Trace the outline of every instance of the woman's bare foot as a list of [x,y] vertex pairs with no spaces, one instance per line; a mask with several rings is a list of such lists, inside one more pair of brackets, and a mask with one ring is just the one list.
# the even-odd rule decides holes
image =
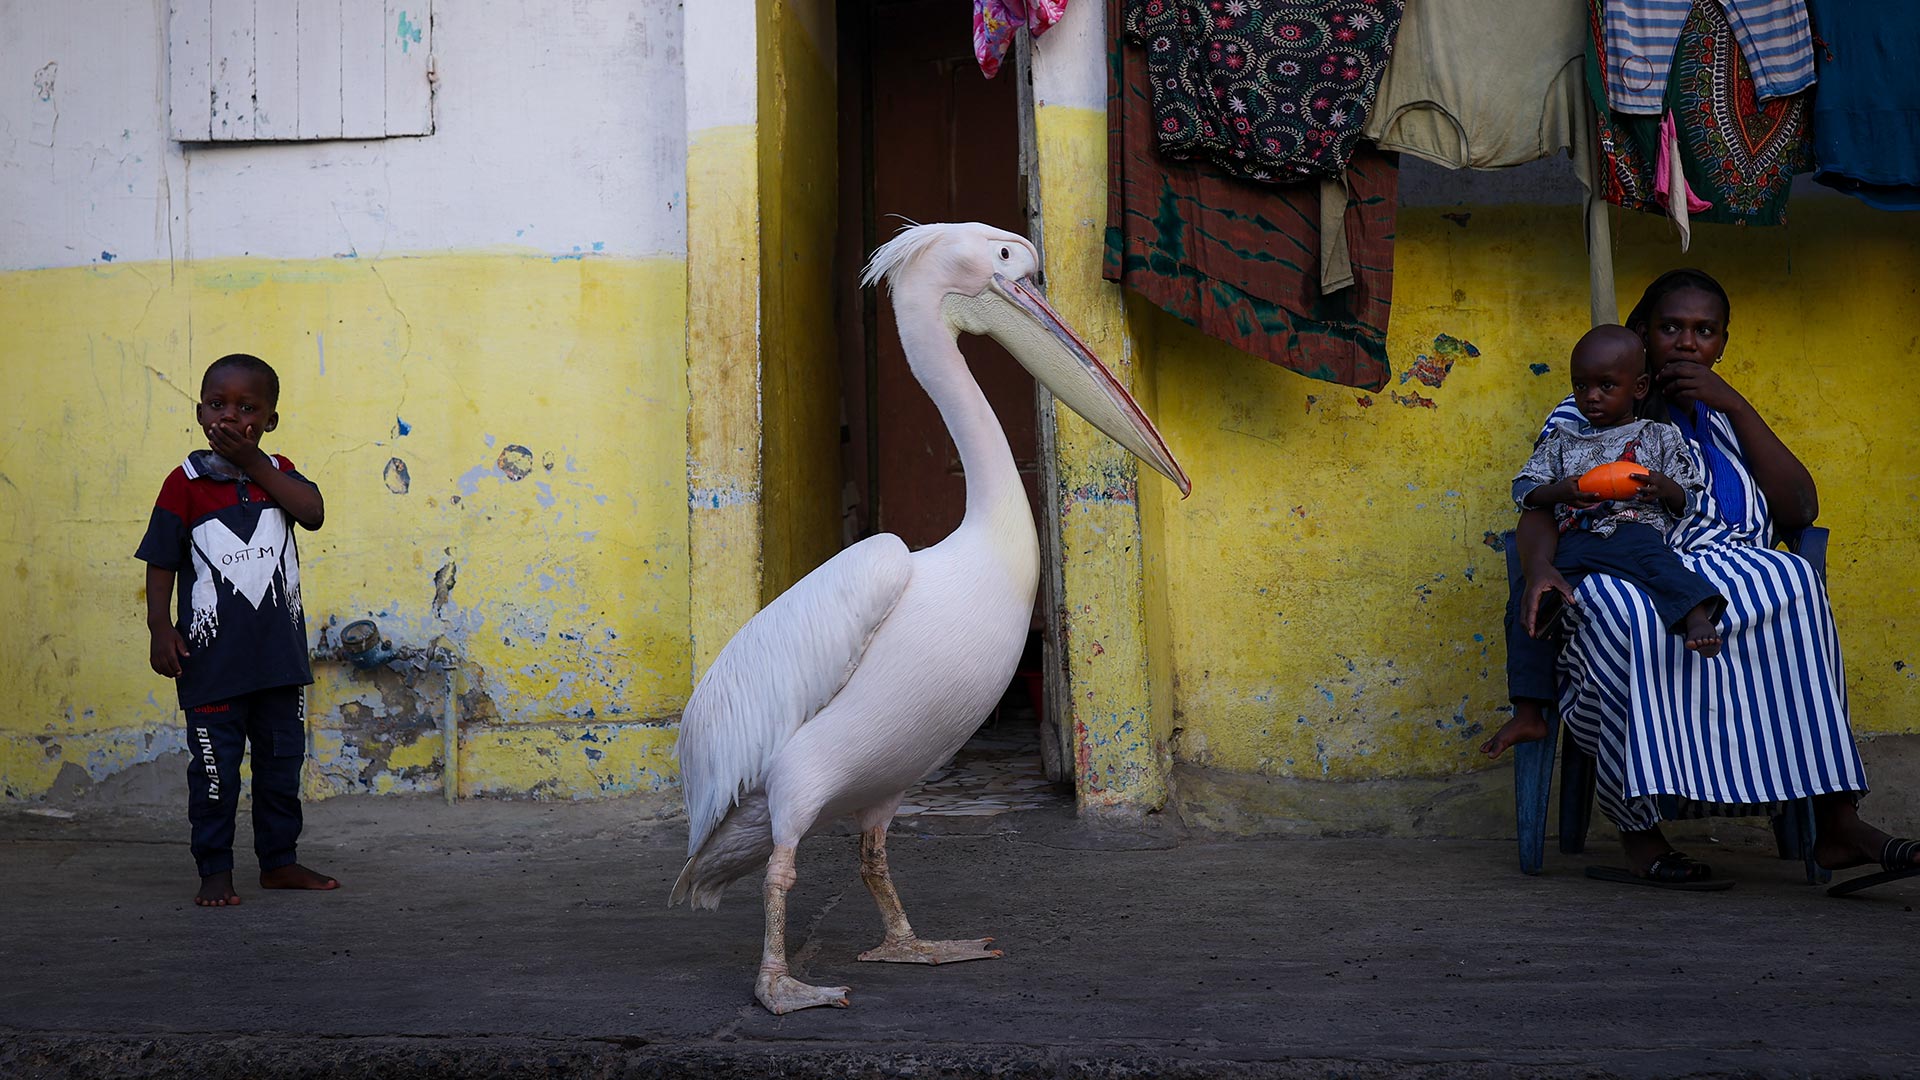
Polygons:
[[[1861,820],[1850,802],[1838,802],[1822,815],[1817,827],[1814,856],[1817,863],[1827,870],[1839,870],[1868,865],[1878,865],[1890,837],[1887,833]],[[1920,851],[1910,857],[1909,867],[1920,868]]]
[[233,906],[238,905],[242,902],[233,886],[232,871],[224,871],[204,876],[200,887],[194,898],[195,905],[206,907]]
[[336,889],[340,886],[336,879],[316,872],[296,863],[260,872],[260,887],[268,889],[287,889],[327,891]]
[[1522,699],[1515,701],[1515,715],[1481,746],[1481,752],[1494,760],[1515,744],[1545,739],[1548,731],[1543,709],[1539,703]]
[[1696,652],[1704,658],[1712,658],[1720,652],[1722,643],[1713,619],[1708,613],[1707,604],[1703,603],[1690,611],[1685,619],[1685,631],[1686,647]]

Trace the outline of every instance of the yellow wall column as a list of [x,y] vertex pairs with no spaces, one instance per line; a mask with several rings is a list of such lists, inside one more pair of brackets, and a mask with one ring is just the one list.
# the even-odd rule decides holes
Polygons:
[[839,550],[841,498],[841,408],[837,334],[834,322],[834,256],[837,222],[837,108],[835,66],[835,5],[833,0],[759,0],[759,42],[760,344],[762,368],[762,603],[769,601]]
[[687,7],[683,32],[688,110],[687,202],[688,268],[687,332],[689,537],[692,607],[690,617],[695,679],[705,672],[731,635],[759,609],[764,562],[761,517],[762,488],[760,250],[760,203],[755,48],[742,48],[741,38],[755,26],[755,0],[713,0]]
[[[1130,454],[1068,410],[1056,408],[1053,431],[1060,622],[1067,700],[1057,715],[1071,733],[1077,798],[1082,814],[1126,815],[1158,811],[1167,801],[1169,697],[1152,676],[1156,668],[1148,629],[1153,602],[1142,532],[1139,464]],[[1046,280],[1050,303],[1135,394],[1143,390],[1121,290],[1101,280],[1107,142],[1103,110],[1047,103],[1043,96],[1035,111]],[[1065,52],[1084,43],[1068,37]],[[1097,18],[1099,5],[1082,5]]]

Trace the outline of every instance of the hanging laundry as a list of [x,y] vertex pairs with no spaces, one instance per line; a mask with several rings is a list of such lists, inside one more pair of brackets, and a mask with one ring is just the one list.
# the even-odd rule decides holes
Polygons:
[[1722,0],[1700,0],[1692,5],[1680,33],[1662,103],[1672,122],[1669,139],[1661,139],[1665,115],[1639,116],[1607,111],[1606,91],[1612,77],[1601,0],[1590,0],[1590,36],[1587,63],[1589,91],[1597,111],[1602,190],[1607,200],[1628,209],[1666,214],[1696,222],[1771,225],[1783,222],[1793,174],[1808,170],[1812,154],[1808,137],[1809,93],[1760,102],[1749,67],[1736,41]]
[[1402,17],[1404,0],[1125,0],[1121,23],[1126,39],[1145,47],[1159,149],[1175,158],[1209,160],[1231,174],[1253,180],[1286,180],[1309,176],[1339,177],[1359,138]]
[[1450,168],[1494,169],[1524,164],[1569,148],[1589,124],[1584,69],[1588,25],[1583,4],[1536,0],[1408,0],[1392,56],[1379,82],[1377,98],[1362,131],[1381,148],[1409,153]]
[[1593,107],[1586,90],[1585,59],[1589,27],[1585,6],[1576,0],[1406,0],[1402,23],[1362,134],[1382,149],[1408,153],[1449,168],[1496,169],[1517,166],[1568,150],[1584,188],[1592,321],[1596,325],[1618,321],[1606,206],[1596,193]]
[[1914,47],[1920,43],[1920,6],[1910,2],[1869,5],[1831,0],[1812,0],[1809,8],[1821,48],[1815,57],[1820,83],[1812,104],[1815,180],[1853,195],[1878,208],[1890,210],[1920,210],[1920,59]]
[[1012,47],[1016,30],[1024,25],[1033,37],[1038,37],[1063,17],[1068,0],[975,0],[973,27],[975,56],[983,75],[990,79],[996,76],[1007,53]]
[[[1391,303],[1393,236],[1397,198],[1396,158],[1362,146],[1347,162],[1345,199],[1323,205],[1319,184],[1268,185],[1243,182],[1208,162],[1172,160],[1158,151],[1161,118],[1155,108],[1148,56],[1115,33],[1109,67],[1109,199],[1104,276],[1129,287],[1173,315],[1236,348],[1314,378],[1375,390],[1385,387],[1389,374],[1385,340]],[[1353,270],[1353,285],[1328,295],[1314,269],[1325,238],[1320,207],[1329,205],[1343,224]],[[1109,0],[1109,26],[1118,28],[1121,5],[1132,0]]]
[[[1659,115],[1682,31],[1694,7],[1692,0],[1606,0],[1604,7],[1604,46],[1608,61],[1606,97],[1614,111],[1639,115]],[[1811,35],[1804,0],[1716,0],[1752,75],[1752,92],[1762,101],[1794,94],[1813,84],[1815,75]]]

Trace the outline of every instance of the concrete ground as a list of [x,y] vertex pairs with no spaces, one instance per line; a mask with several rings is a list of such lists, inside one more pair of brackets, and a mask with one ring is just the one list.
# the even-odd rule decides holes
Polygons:
[[996,936],[1005,959],[933,968],[855,962],[880,932],[847,835],[822,835],[803,844],[790,933],[801,978],[853,987],[852,1006],[771,1017],[750,998],[761,930],[757,882],[742,883],[716,915],[663,906],[683,851],[684,827],[643,800],[575,804],[338,799],[310,807],[302,860],[344,880],[337,894],[261,893],[242,859],[243,907],[196,910],[183,815],[81,807],[71,819],[0,808],[0,1077],[433,1077],[498,1075],[688,1077],[1920,1076],[1920,881],[1837,900],[1800,883],[1800,869],[1742,844],[1689,842],[1739,883],[1726,894],[1683,894],[1586,881],[1582,866],[1611,861],[1610,841],[1581,858],[1550,854],[1546,875],[1521,877],[1510,843],[1400,840],[1217,840],[1161,829],[1095,831],[1059,810],[897,822],[891,858],[910,917],[927,937]]

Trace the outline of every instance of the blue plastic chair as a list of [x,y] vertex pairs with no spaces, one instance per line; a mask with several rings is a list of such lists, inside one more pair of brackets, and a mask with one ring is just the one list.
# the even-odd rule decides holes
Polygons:
[[[1547,736],[1543,739],[1513,747],[1516,821],[1520,868],[1524,874],[1538,874],[1543,868],[1546,830],[1556,746],[1563,741],[1558,708],[1552,702],[1546,706]],[[1567,733],[1560,756],[1559,848],[1566,855],[1583,853],[1591,819],[1595,776],[1594,760]],[[1832,875],[1814,861],[1815,822],[1812,799],[1795,800],[1771,820],[1780,858],[1803,860],[1809,884],[1824,884]],[[1808,561],[1824,583],[1829,530],[1812,526],[1785,539],[1785,547]],[[1525,588],[1515,534],[1511,530],[1502,534],[1510,590],[1517,592]]]

